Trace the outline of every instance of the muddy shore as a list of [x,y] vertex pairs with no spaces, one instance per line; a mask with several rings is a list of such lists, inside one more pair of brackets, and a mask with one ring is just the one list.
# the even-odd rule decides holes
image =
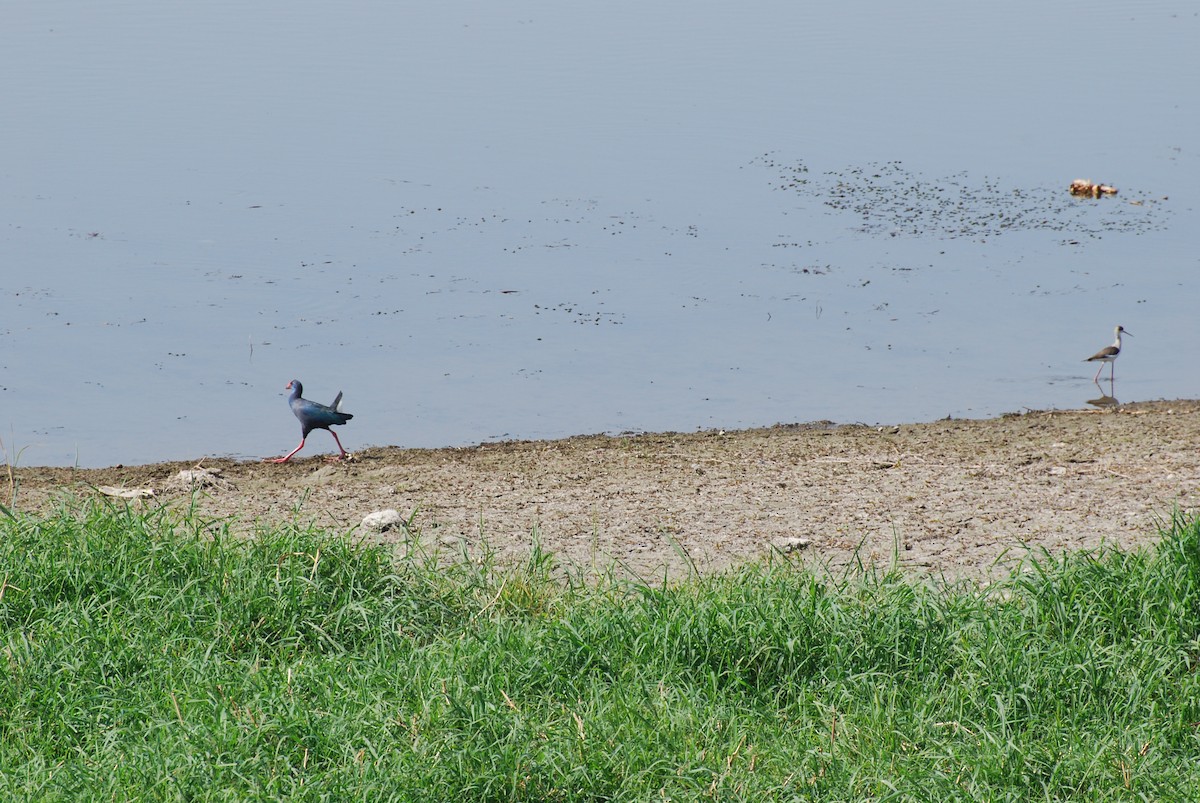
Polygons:
[[[1153,542],[1160,524],[1176,510],[1194,515],[1200,508],[1200,401],[1138,403],[1101,411],[1038,411],[984,420],[949,420],[882,428],[821,423],[735,431],[575,437],[558,441],[488,443],[468,448],[438,449],[366,448],[339,464],[318,455],[282,465],[215,459],[86,470],[29,467],[12,469],[1,498],[19,511],[46,511],[59,499],[128,491],[155,492],[130,504],[184,508],[193,502],[204,517],[232,519],[234,529],[251,530],[257,523],[309,522],[381,541],[413,538],[403,527],[368,535],[359,524],[372,511],[396,509],[426,545],[477,551],[484,540],[503,562],[524,559],[536,530],[543,548],[584,571],[602,571],[612,566],[648,579],[684,575],[690,560],[701,573],[715,571],[777,550],[836,569],[860,559],[953,578],[988,576],[1039,548],[1056,552],[1111,543],[1126,547]],[[211,474],[179,477],[197,466]]]

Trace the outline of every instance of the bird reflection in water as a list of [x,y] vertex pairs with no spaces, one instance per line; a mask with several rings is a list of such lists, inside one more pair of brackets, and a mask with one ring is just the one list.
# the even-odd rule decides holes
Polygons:
[[1087,404],[1101,408],[1118,406],[1120,403],[1115,397],[1102,393],[1101,396],[1095,399],[1091,399],[1087,400]]
[[1101,395],[1097,398],[1087,400],[1086,404],[1100,408],[1115,407],[1121,403],[1114,397],[1114,380],[1110,379],[1107,384],[1107,390],[1098,379],[1094,382]]

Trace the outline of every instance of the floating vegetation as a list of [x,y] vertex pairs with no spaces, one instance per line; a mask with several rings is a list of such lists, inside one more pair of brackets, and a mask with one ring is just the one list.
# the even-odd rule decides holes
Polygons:
[[[1023,187],[1005,186],[996,177],[976,177],[965,171],[945,177],[928,177],[907,169],[899,160],[815,173],[802,161],[790,162],[768,153],[752,161],[774,172],[773,189],[818,199],[829,208],[858,217],[857,230],[874,235],[896,236],[931,236],[949,239],[992,237],[1011,232],[1043,230],[1096,238],[1108,233],[1143,233],[1165,228],[1167,212],[1160,199],[1133,194],[1128,203],[1083,207],[1061,194],[1061,189],[1048,186]],[[1086,183],[1102,195],[1116,194],[1114,187]]]

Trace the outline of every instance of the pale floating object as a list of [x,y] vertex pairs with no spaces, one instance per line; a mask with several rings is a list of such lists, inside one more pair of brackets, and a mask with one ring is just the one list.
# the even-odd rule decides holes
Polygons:
[[97,489],[103,495],[116,498],[129,499],[137,499],[155,497],[156,491],[152,488],[144,488],[138,489],[124,488],[113,486],[98,486]]
[[1076,179],[1071,182],[1069,189],[1070,194],[1076,196],[1085,196],[1098,198],[1104,195],[1115,195],[1118,191],[1116,188],[1109,185],[1094,183],[1087,179]]
[[382,533],[398,526],[403,526],[404,520],[400,513],[393,509],[385,509],[368,514],[362,519],[362,528]]

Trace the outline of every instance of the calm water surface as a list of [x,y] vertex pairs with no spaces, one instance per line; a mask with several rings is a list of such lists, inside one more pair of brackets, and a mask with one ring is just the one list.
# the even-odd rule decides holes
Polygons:
[[[0,438],[10,461],[91,466],[220,455],[281,455],[298,440],[283,385],[297,377],[318,401],[346,391],[345,445],[438,446],[594,432],[731,428],[820,419],[877,423],[988,415],[1026,408],[1079,408],[1101,395],[1083,358],[1107,344],[1117,322],[1132,331],[1109,392],[1122,401],[1200,396],[1199,376],[1181,356],[1197,348],[1195,273],[1200,253],[1194,189],[1200,182],[1194,76],[1200,75],[1200,13],[1189,2],[927,3],[848,2],[829,9],[772,1],[748,10],[715,3],[610,3],[584,8],[549,2],[410,4],[285,2],[180,4],[66,1],[14,4],[0,33],[0,90],[7,116],[0,133]],[[1078,176],[1117,185],[1116,198],[1075,200],[1064,190]],[[332,450],[332,438],[316,432],[304,455]]]

